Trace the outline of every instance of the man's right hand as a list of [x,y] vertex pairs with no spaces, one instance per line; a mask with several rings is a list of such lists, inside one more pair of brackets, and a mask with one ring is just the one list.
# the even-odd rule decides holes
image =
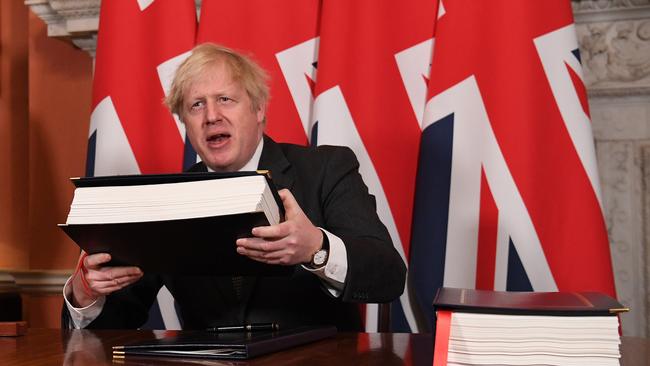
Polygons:
[[[104,296],[121,289],[139,280],[143,275],[142,269],[135,267],[112,267],[103,265],[111,260],[110,254],[104,253],[99,253],[85,256],[83,265],[87,271],[80,271],[74,278],[72,282],[72,298],[73,306],[82,308],[90,305],[100,297]],[[84,275],[88,287],[84,286],[82,279]]]

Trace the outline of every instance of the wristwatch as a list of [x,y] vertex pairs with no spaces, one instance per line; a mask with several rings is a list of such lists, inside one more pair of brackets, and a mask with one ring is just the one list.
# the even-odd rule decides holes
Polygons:
[[327,236],[323,231],[323,238],[322,247],[315,253],[313,255],[309,266],[314,269],[318,269],[324,266],[327,262],[329,255],[329,241]]

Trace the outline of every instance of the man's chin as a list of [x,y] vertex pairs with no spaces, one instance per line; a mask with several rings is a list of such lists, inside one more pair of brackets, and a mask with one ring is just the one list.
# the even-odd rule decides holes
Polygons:
[[239,169],[233,165],[235,165],[233,161],[216,160],[212,159],[206,159],[208,160],[203,160],[204,163],[207,167],[216,172],[229,172],[238,170]]

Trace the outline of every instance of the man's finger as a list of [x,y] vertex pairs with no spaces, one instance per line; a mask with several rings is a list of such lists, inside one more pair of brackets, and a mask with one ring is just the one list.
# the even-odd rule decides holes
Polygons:
[[264,252],[256,250],[250,249],[244,247],[238,246],[237,248],[237,252],[238,254],[246,256],[252,259],[259,258],[263,258]]
[[272,259],[260,257],[248,257],[251,259],[262,263],[269,264],[282,264],[282,263],[281,259],[275,258]]
[[102,291],[108,288],[119,287],[120,287],[120,283],[114,280],[109,281],[105,280],[97,280],[90,282],[90,284],[91,288],[97,292]]
[[132,276],[141,275],[143,274],[142,270],[138,267],[132,266],[128,267],[111,267],[110,271],[112,272],[112,277],[114,278],[128,276]]
[[116,287],[119,288],[123,288],[139,280],[143,275],[128,275],[109,279],[103,279],[93,280],[89,281],[92,288],[96,291],[105,290],[108,288],[112,288]]
[[283,247],[276,250],[266,250],[246,247],[242,246],[238,246],[237,251],[239,254],[244,255],[251,257],[256,257],[269,259],[274,258],[281,257],[285,251]]
[[125,276],[118,278],[114,279],[122,288],[130,285],[138,281],[142,276],[143,275],[128,275],[130,276]]
[[281,241],[270,241],[264,240],[260,238],[245,238],[241,239],[238,239],[236,243],[238,247],[265,252],[270,252],[282,249],[283,245]]
[[100,266],[100,265],[108,262],[112,259],[111,258],[110,254],[106,253],[99,253],[95,254],[89,255],[84,258],[84,266],[87,268],[96,268]]
[[126,276],[140,276],[144,273],[137,267],[105,267],[95,271],[90,271],[87,276],[95,280],[108,281],[113,281],[114,279]]
[[273,252],[266,251],[259,249],[251,248],[242,246],[238,246],[237,249],[238,254],[244,255],[253,258],[253,257],[258,258],[263,258]]
[[142,278],[142,274],[141,273],[139,274],[132,274],[118,277],[114,278],[114,282],[115,281],[121,285],[125,286],[131,283],[135,282],[141,278]]
[[283,189],[279,191],[278,192],[278,193],[281,199],[287,215],[289,215],[293,214],[295,210],[301,210],[300,207],[295,199],[295,198],[291,192],[287,189]]
[[252,234],[257,237],[267,239],[282,238],[290,234],[290,224],[286,221],[279,224],[270,226],[262,226],[256,227],[252,229]]
[[119,290],[123,287],[114,285],[112,286],[99,289],[94,289],[95,292],[102,295],[109,295],[114,292]]

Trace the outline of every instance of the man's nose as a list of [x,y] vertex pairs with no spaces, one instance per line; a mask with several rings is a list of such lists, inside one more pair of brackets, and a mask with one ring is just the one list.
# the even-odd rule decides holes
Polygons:
[[216,102],[209,100],[206,103],[206,122],[210,123],[214,123],[220,120],[221,116],[221,113],[220,108]]

